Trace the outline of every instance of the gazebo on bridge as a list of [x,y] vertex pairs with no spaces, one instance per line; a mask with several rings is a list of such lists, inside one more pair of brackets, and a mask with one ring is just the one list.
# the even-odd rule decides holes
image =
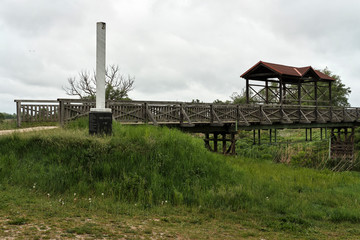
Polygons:
[[294,67],[260,61],[240,76],[246,80],[246,99],[247,103],[280,104],[309,105],[323,105],[332,106],[331,89],[332,83],[335,79],[315,69],[310,66],[306,67]]

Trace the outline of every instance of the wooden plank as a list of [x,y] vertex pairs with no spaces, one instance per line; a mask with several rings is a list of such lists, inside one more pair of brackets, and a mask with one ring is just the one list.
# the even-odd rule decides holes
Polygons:
[[148,108],[147,106],[146,109],[145,108],[147,115],[153,123],[153,125],[157,126],[158,124],[158,123],[155,119],[153,115]]
[[16,101],[17,117],[17,127],[21,127],[22,114],[21,109],[21,101]]
[[181,108],[181,112],[184,118],[187,120],[188,124],[184,124],[184,123],[181,125],[186,126],[193,126],[194,125],[185,111],[184,108]]

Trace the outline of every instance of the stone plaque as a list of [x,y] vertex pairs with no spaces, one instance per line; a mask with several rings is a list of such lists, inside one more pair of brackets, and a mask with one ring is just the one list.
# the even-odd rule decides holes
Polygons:
[[112,133],[112,113],[110,112],[90,112],[89,117],[89,133],[93,135],[93,134],[97,134],[103,135],[101,134],[111,135]]

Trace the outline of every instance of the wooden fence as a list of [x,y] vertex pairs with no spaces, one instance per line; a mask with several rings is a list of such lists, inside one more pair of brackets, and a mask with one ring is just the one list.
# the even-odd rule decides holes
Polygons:
[[[232,104],[199,104],[179,102],[135,101],[110,101],[106,103],[106,107],[111,108],[114,120],[124,123],[135,124],[140,124],[147,123],[155,125],[179,125],[191,127],[197,124],[208,124],[214,126],[221,126],[228,123],[235,123],[240,126],[263,125],[281,124],[310,123],[323,123],[356,122],[360,121],[360,112],[359,108],[345,107],[315,106],[283,105],[247,104],[236,105]],[[59,99],[57,100],[15,100],[17,107],[17,114],[18,126],[23,122],[58,122],[62,125],[69,121],[83,116],[87,116],[91,108],[95,108],[95,102],[77,99]]]
[[17,118],[17,124],[19,128],[22,122],[59,122],[59,102],[56,100],[15,100],[16,104]]

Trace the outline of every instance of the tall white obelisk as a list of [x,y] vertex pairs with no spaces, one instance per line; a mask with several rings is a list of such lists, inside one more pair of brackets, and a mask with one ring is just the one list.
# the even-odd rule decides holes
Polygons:
[[97,22],[96,45],[96,108],[91,108],[89,116],[89,130],[90,134],[111,134],[112,130],[112,113],[110,108],[105,108],[105,82],[106,48],[106,23],[102,22]]

